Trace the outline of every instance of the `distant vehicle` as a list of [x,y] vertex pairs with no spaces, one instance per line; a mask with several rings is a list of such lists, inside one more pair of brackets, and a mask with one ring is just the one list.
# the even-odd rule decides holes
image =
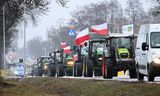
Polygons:
[[18,64],[17,64],[15,68],[14,75],[17,76],[24,77],[25,75],[25,65],[23,63],[23,59],[20,59]]
[[38,58],[37,61],[37,67],[36,71],[37,69],[37,75],[36,73],[37,76],[48,75],[48,71],[49,61],[50,57],[48,56],[42,56]]
[[48,72],[48,76],[55,76],[56,75],[56,71],[55,58],[57,58],[53,55],[55,55],[55,52],[50,52],[49,54],[50,58],[49,63],[48,67],[49,65]]
[[65,68],[65,72],[67,76],[72,76],[73,75],[73,71],[74,67],[73,69],[74,65],[73,56],[72,54],[66,54],[65,62],[66,60]]
[[51,76],[55,76],[57,73],[57,77],[61,77],[64,76],[65,72],[64,71],[65,64],[64,63],[63,50],[54,50],[54,52],[50,52],[49,55],[50,55],[49,66],[48,70],[49,69],[48,71],[48,75]]
[[136,56],[136,64],[138,76],[138,80],[143,82],[144,76],[148,76],[148,81],[154,81],[155,76],[160,76],[160,24],[148,24],[146,25],[141,25],[138,35],[138,37],[136,47],[136,52],[135,50]]
[[38,70],[38,65],[37,64],[33,64],[32,67],[31,72],[31,76],[38,76],[38,71],[37,68]]
[[67,76],[74,76],[72,75],[77,76],[82,76],[82,68],[81,57],[79,53],[80,53],[80,51],[78,47],[74,46],[71,48],[71,53],[69,54],[65,54],[65,59],[64,57],[65,61],[65,72]]

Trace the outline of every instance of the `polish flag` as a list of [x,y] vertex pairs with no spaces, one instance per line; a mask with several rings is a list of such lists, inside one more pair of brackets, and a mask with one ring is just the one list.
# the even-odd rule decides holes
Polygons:
[[77,34],[76,39],[75,41],[76,45],[80,45],[87,40],[89,40],[90,39],[89,34],[89,29],[87,28]]
[[93,32],[97,34],[103,35],[107,35],[108,34],[108,30],[107,23],[103,23],[103,24],[91,26],[91,32]]
[[64,53],[70,53],[71,52],[71,48],[72,47],[68,46],[63,49]]
[[65,48],[66,47],[66,43],[61,42],[61,48]]

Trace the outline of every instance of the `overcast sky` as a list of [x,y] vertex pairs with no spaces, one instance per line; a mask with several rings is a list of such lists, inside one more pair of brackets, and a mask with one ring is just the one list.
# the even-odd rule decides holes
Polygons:
[[[26,39],[27,41],[34,38],[34,37],[38,36],[42,37],[43,40],[46,40],[47,38],[47,30],[51,28],[53,26],[57,26],[59,20],[63,18],[64,21],[65,19],[65,22],[71,18],[71,17],[70,13],[77,9],[78,8],[80,8],[82,6],[87,5],[91,3],[97,3],[105,0],[69,0],[68,5],[67,3],[68,8],[64,8],[54,2],[56,0],[50,0],[52,1],[49,7],[50,7],[49,12],[48,11],[47,15],[41,16],[39,19],[39,24],[38,22],[37,26],[33,26],[32,23],[29,23],[26,29]],[[18,46],[21,47],[23,46],[23,32],[20,32],[19,35]],[[143,1],[143,5],[146,11],[150,6],[150,4],[149,0],[140,0]],[[126,6],[126,0],[118,0],[121,4],[124,9]],[[21,27],[21,31],[24,31],[22,30],[23,28]]]

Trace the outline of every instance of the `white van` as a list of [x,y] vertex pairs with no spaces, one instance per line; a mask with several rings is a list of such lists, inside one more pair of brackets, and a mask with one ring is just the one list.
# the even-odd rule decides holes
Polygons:
[[148,76],[148,81],[154,81],[155,76],[160,76],[160,24],[146,24],[148,25],[143,25],[141,26],[139,31],[138,36],[136,47],[135,54],[136,63],[138,78],[139,81],[143,81],[144,77],[144,76]]

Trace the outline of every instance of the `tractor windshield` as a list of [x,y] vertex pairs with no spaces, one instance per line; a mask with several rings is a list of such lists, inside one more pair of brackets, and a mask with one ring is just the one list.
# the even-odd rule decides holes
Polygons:
[[99,55],[102,55],[103,53],[106,48],[106,43],[105,42],[103,43],[96,42],[98,43],[93,43],[92,52],[96,52],[98,56]]
[[49,59],[48,58],[44,58],[42,62],[44,64],[49,63]]
[[57,61],[60,62],[61,62],[61,54],[59,53],[57,53],[56,56]]
[[132,42],[131,44],[131,39],[129,38],[115,38],[111,40],[112,45],[116,48],[124,48],[131,49],[132,45],[131,47]]

